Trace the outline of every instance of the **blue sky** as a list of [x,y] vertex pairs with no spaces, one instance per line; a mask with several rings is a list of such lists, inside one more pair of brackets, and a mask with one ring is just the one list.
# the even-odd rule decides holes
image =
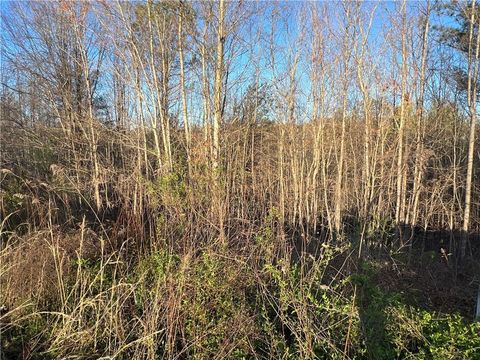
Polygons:
[[[289,61],[296,56],[302,56],[297,74],[298,92],[297,100],[299,107],[308,112],[309,102],[309,63],[305,51],[308,41],[303,41],[302,47],[296,41],[302,30],[307,38],[311,32],[307,23],[303,23],[302,11],[311,11],[311,5],[328,6],[328,20],[334,36],[341,33],[342,10],[339,2],[321,2],[313,3],[296,1],[280,2],[267,2],[249,3],[250,6],[268,6],[263,14],[252,17],[249,21],[239,25],[239,37],[234,39],[238,47],[243,45],[242,40],[252,42],[256,27],[261,30],[265,38],[261,42],[253,43],[250,48],[251,52],[242,50],[241,54],[236,54],[233,65],[230,69],[229,84],[235,86],[235,96],[244,91],[254,81],[256,69],[251,65],[250,56],[263,55],[260,65],[261,75],[260,83],[270,83],[275,76],[278,91],[287,90],[289,81],[277,81],[280,76],[286,74]],[[396,18],[401,2],[382,1],[363,2],[362,7],[368,11],[376,8],[368,43],[372,56],[372,66],[376,65],[384,71],[388,71],[392,64],[384,63],[394,59],[386,54],[380,54],[376,57],[376,49],[387,49],[385,34],[389,33],[392,27],[392,18]],[[275,27],[275,45],[274,56],[276,60],[276,74],[272,73],[269,60],[268,36]],[[427,6],[425,1],[408,1],[406,6],[410,21],[417,21],[418,9]],[[190,94],[190,105],[200,120],[201,114],[200,98],[197,91]],[[453,25],[452,19],[432,13],[431,21],[433,25]],[[281,16],[272,23],[272,11],[286,7],[292,9],[292,17]],[[2,16],[7,18],[13,16],[10,12],[10,2],[1,0],[0,5]],[[336,91],[333,85],[338,86],[338,82],[331,81],[328,90],[332,93]],[[190,86],[198,86],[198,82],[190,75]],[[358,92],[350,91],[352,102],[359,96]],[[2,40],[7,41],[6,35],[2,24]],[[328,45],[334,47],[339,45],[334,42]],[[413,28],[414,23],[409,23],[409,29]],[[104,92],[108,95],[108,88],[104,88]],[[332,107],[336,101],[332,96]],[[329,52],[338,50],[330,47]],[[289,48],[294,50],[289,55]],[[396,54],[397,62],[401,62]],[[227,59],[229,54],[227,46]],[[341,43],[341,38],[336,41]],[[230,100],[228,104],[234,103]]]

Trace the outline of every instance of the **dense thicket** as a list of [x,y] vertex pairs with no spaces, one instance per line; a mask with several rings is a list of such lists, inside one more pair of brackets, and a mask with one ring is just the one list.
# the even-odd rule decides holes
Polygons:
[[[473,294],[479,282],[477,261],[480,226],[480,153],[478,148],[480,8],[476,2],[317,3],[187,2],[166,0],[139,2],[13,2],[2,5],[1,171],[2,255],[2,346],[8,356],[59,358],[210,358],[422,358],[479,357],[480,341],[477,324],[465,324],[459,316],[438,318],[406,294],[397,297],[415,259],[433,265],[440,281],[442,270],[473,312]],[[381,282],[390,276],[393,287]]]

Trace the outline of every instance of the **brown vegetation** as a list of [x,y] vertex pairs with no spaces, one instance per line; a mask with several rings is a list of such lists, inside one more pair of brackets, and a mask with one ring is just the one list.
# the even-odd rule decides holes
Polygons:
[[[2,7],[1,172],[1,268],[0,323],[5,357],[134,359],[185,358],[370,358],[478,358],[480,338],[478,324],[470,322],[479,280],[480,191],[478,109],[480,32],[480,8],[475,1],[446,4],[337,2],[327,3],[196,2],[150,1],[142,2],[97,1],[13,2]],[[429,233],[441,234],[431,242]]]

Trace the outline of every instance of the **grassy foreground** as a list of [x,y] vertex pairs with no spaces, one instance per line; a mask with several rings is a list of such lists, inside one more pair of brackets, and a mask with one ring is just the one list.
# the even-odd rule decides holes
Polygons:
[[[422,300],[422,296],[433,296],[421,285],[422,274],[408,277],[414,267],[390,256],[377,260],[371,255],[359,263],[351,245],[320,244],[316,255],[305,253],[294,255],[287,236],[278,236],[273,229],[274,220],[270,217],[260,227],[256,236],[240,249],[215,243],[197,249],[174,249],[161,240],[151,244],[148,253],[139,254],[126,242],[113,251],[107,239],[80,224],[78,231],[66,234],[56,228],[11,239],[1,253],[2,289],[2,359],[120,359],[205,358],[230,359],[480,359],[480,323],[468,321],[468,314],[452,314]],[[426,254],[420,262],[425,273],[430,265],[444,267],[439,256]]]

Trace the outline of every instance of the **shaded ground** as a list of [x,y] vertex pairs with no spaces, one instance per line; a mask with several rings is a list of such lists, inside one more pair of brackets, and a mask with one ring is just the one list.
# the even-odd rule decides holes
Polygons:
[[[415,254],[406,252],[394,255],[377,254],[364,260],[358,272],[359,296],[358,306],[363,336],[365,340],[366,357],[370,359],[418,358],[441,359],[447,358],[480,359],[479,327],[474,323],[468,324],[473,320],[476,303],[477,290],[480,282],[480,262],[474,257],[466,259],[456,265],[453,256],[440,248],[440,252],[432,250]],[[446,348],[454,349],[450,353]]]

